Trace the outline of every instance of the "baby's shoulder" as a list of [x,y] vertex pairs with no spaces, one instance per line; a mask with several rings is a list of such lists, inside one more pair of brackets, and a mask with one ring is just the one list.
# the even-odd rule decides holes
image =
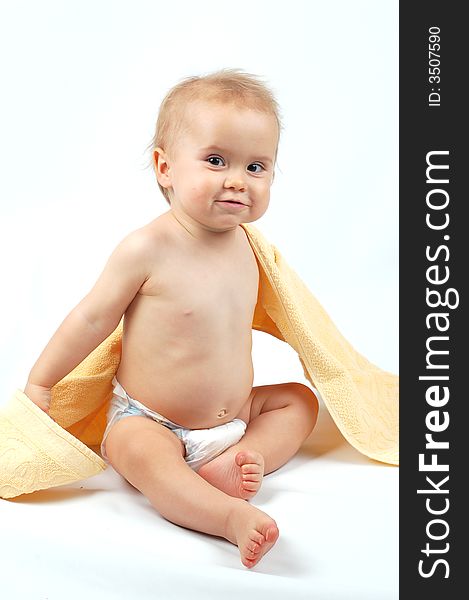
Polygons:
[[158,219],[157,219],[131,232],[122,240],[121,244],[130,252],[143,253],[156,253],[165,243],[166,237],[165,225]]
[[151,227],[151,223],[128,233],[118,244],[112,253],[108,263],[119,273],[140,271],[144,273],[146,278],[153,269],[153,265],[157,262],[162,254],[162,236],[158,228]]

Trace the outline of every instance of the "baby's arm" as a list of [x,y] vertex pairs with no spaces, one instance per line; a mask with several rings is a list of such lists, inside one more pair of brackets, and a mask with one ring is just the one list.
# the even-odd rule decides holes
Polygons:
[[107,337],[114,331],[127,308],[149,275],[149,249],[150,241],[147,234],[138,229],[125,238],[115,249],[93,288],[69,314],[62,323],[49,342],[32,368],[24,391],[26,395],[42,409],[48,411],[50,399],[50,389],[76,366]]

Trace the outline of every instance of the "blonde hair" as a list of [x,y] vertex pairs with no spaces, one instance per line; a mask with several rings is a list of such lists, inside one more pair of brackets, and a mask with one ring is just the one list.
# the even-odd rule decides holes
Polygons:
[[[198,100],[216,102],[223,104],[232,104],[236,106],[255,110],[275,116],[278,125],[279,137],[282,126],[280,118],[280,109],[272,91],[256,76],[237,69],[222,69],[207,75],[187,77],[171,89],[162,101],[159,112],[154,136],[147,149],[151,151],[151,163],[155,169],[154,156],[154,150],[158,147],[162,148],[166,153],[170,154],[178,135],[183,131],[187,108],[190,103]],[[170,202],[169,192],[158,183],[160,189],[169,204]]]

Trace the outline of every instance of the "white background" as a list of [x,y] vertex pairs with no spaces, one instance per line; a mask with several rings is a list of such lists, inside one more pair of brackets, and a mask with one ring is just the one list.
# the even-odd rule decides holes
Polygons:
[[[0,0],[1,109],[0,114],[0,260],[2,284],[0,296],[0,404],[6,401],[14,388],[23,387],[32,364],[62,319],[90,289],[115,245],[129,232],[168,210],[145,156],[162,98],[179,79],[225,67],[239,68],[261,76],[274,90],[282,109],[284,127],[269,212],[255,225],[276,245],[326,309],[344,335],[366,357],[383,368],[397,373],[398,111],[398,0],[214,1],[106,0]],[[12,598],[62,598],[64,588],[72,598],[95,597],[97,588],[102,598],[128,597],[131,588],[139,598],[174,597],[178,594],[206,597],[208,585],[228,598],[255,592],[260,597],[311,597],[314,589],[318,598],[383,600],[397,595],[397,469],[370,461],[346,444],[323,409],[309,448],[266,479],[256,504],[277,519],[283,535],[254,573],[241,570],[234,545],[176,527],[162,519],[110,469],[89,482],[36,494],[16,502],[3,503],[5,531],[6,590]],[[254,339],[255,384],[304,379],[302,370],[292,348],[257,332]],[[189,554],[180,580],[180,548]]]
[[[231,2],[191,1],[32,0],[1,3],[0,40],[2,91],[0,118],[1,141],[0,216],[1,298],[0,403],[17,387],[21,387],[40,351],[68,312],[88,292],[120,238],[167,210],[144,152],[153,135],[159,104],[167,90],[184,77],[230,66],[261,76],[273,89],[282,108],[283,129],[270,209],[255,225],[273,242],[318,298],[347,339],[370,360],[384,369],[397,372],[398,72],[398,1],[243,1]],[[256,338],[254,352],[257,383],[268,377],[266,366],[289,363],[289,348]],[[301,380],[303,374],[295,358],[275,378]]]

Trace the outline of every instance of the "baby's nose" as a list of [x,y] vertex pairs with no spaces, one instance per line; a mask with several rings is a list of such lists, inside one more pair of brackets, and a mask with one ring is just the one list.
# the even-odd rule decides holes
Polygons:
[[244,178],[241,174],[237,173],[231,173],[226,176],[225,181],[224,187],[234,189],[241,191],[245,191],[246,184]]

